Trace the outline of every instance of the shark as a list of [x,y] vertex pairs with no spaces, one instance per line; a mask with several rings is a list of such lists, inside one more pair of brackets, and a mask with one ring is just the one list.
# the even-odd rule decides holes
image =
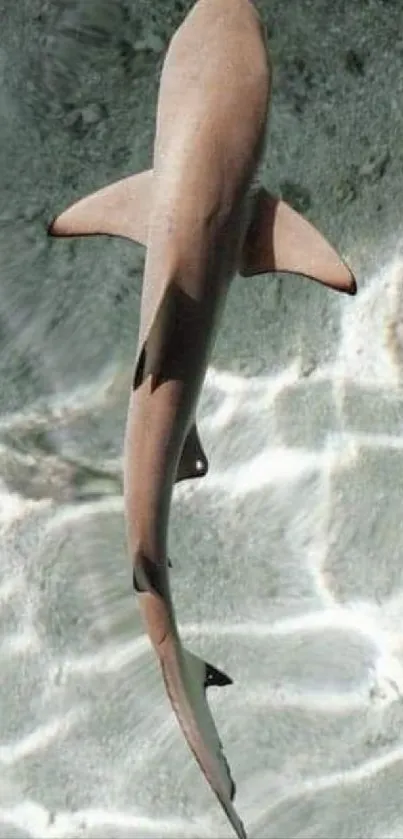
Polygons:
[[170,562],[166,546],[174,485],[182,480],[205,477],[210,466],[197,428],[197,406],[226,299],[235,276],[247,282],[255,275],[274,272],[295,273],[352,296],[358,288],[352,271],[320,231],[282,199],[271,194],[261,183],[261,169],[267,145],[267,129],[272,90],[272,69],[265,27],[251,0],[197,0],[170,41],[161,72],[157,108],[152,167],[101,188],[79,200],[55,217],[47,230],[54,237],[101,235],[124,237],[146,246],[138,336],[124,442],[124,505],[128,550],[132,564],[134,585],[146,630],[160,665],[167,694],[186,741],[239,839],[248,837],[234,804],[235,785],[206,696],[209,686],[229,686],[233,681],[224,671],[199,657],[182,644],[170,589]]

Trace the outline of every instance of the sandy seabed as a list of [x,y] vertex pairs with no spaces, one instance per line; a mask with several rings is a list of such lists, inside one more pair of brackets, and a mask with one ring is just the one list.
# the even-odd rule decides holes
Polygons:
[[[207,478],[176,489],[170,536],[173,595],[184,642],[233,676],[233,687],[210,692],[211,707],[237,786],[237,807],[253,839],[397,839],[402,836],[403,718],[403,526],[402,505],[403,443],[401,372],[403,336],[403,265],[400,246],[403,193],[401,135],[401,56],[397,5],[369,2],[325,13],[325,4],[291,4],[288,13],[277,3],[260,5],[272,29],[271,45],[277,70],[265,182],[299,205],[340,247],[357,274],[360,291],[355,299],[340,298],[303,280],[278,278],[234,283],[200,405],[200,432],[211,463]],[[0,6],[5,15],[0,54],[0,170],[2,189],[0,220],[0,368],[2,380],[0,427],[0,837],[189,837],[229,837],[232,832],[187,748],[173,716],[133,598],[125,546],[121,488],[121,445],[137,324],[142,254],[123,242],[48,243],[44,221],[74,196],[147,165],[151,139],[156,75],[171,20],[159,6],[153,23],[142,4],[38,3]],[[126,31],[125,64],[116,60]]]

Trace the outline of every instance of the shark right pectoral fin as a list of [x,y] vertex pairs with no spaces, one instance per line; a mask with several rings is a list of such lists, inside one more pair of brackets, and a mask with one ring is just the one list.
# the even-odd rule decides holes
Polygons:
[[124,178],[101,189],[79,200],[66,209],[51,222],[48,227],[48,234],[57,237],[65,237],[84,236],[102,234],[127,238],[144,245],[147,243],[149,219],[152,200],[152,188],[153,174],[152,170],[147,170],[137,174]]
[[241,257],[240,274],[246,277],[273,271],[300,274],[317,281],[333,289],[353,295],[357,290],[355,278],[346,263],[342,261],[336,251],[325,238],[315,227],[283,200],[272,196],[262,187],[256,195],[252,218],[245,239]]

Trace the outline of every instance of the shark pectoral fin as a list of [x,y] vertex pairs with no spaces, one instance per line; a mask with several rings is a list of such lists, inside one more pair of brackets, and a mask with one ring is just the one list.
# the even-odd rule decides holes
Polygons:
[[189,430],[182,451],[177,470],[176,483],[186,479],[202,477],[206,475],[208,471],[208,460],[201,443],[195,422]]
[[355,278],[347,265],[341,260],[336,251],[318,230],[282,199],[274,198],[263,188],[258,191],[251,221],[245,239],[241,256],[240,274],[245,277],[273,271],[301,274],[336,290],[353,295],[357,290]]
[[147,241],[150,209],[152,200],[152,170],[146,170],[113,183],[83,198],[72,205],[58,216],[53,219],[48,228],[48,233],[53,236],[64,237],[83,236],[101,234],[124,237],[144,245]]

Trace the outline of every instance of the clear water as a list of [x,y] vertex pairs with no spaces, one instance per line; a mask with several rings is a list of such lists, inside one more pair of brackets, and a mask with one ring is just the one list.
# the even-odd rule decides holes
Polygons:
[[[210,702],[238,790],[236,805],[253,839],[396,838],[403,834],[401,806],[403,694],[402,619],[403,615],[402,512],[403,437],[401,375],[402,348],[401,173],[401,59],[397,4],[357,3],[341,12],[325,3],[301,4],[260,4],[272,30],[271,45],[277,69],[265,181],[277,192],[289,180],[311,194],[310,216],[337,243],[358,274],[359,296],[347,300],[299,279],[260,279],[234,283],[200,406],[200,432],[212,465],[208,478],[176,489],[170,535],[173,595],[183,639],[189,647],[232,675],[234,686],[210,692]],[[158,3],[153,31],[145,5],[68,4],[0,2],[0,179],[0,487],[0,837],[173,837],[230,837],[231,830],[184,743],[140,623],[126,555],[121,490],[121,445],[137,328],[142,253],[125,242],[49,242],[44,223],[71,198],[146,165],[151,144],[157,66],[166,31],[175,22]],[[124,33],[136,48],[129,69],[117,59]]]

